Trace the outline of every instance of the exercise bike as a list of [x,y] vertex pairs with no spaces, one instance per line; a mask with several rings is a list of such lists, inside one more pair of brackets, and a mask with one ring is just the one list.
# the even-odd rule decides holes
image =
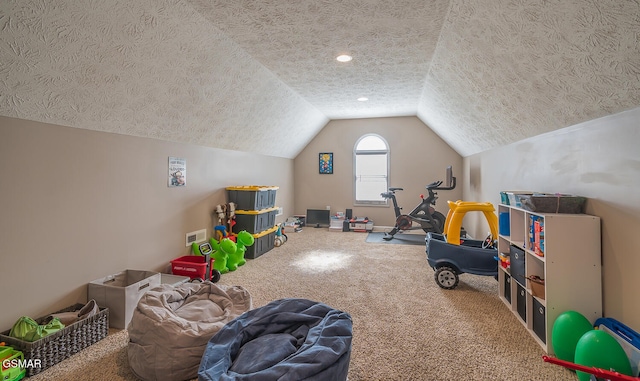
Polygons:
[[421,229],[427,233],[431,232],[443,234],[446,218],[443,214],[435,210],[435,206],[437,198],[437,190],[451,190],[455,188],[456,184],[456,179],[452,174],[452,166],[447,167],[446,186],[441,186],[444,181],[436,181],[426,186],[428,192],[428,196],[420,195],[421,201],[412,211],[407,214],[401,214],[402,208],[398,206],[395,192],[404,190],[402,188],[390,187],[387,192],[381,193],[382,198],[393,200],[392,201],[396,218],[395,225],[390,232],[385,232],[384,240],[391,240],[398,231]]

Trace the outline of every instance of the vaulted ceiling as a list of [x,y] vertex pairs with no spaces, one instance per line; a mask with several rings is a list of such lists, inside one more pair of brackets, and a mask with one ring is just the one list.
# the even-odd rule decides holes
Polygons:
[[[296,1],[216,0],[7,0],[0,1],[0,115],[69,126],[293,158],[332,119],[415,115],[464,156],[635,107],[640,106],[640,1],[634,0],[302,0]],[[335,61],[336,56],[345,53],[354,57],[348,64]]]

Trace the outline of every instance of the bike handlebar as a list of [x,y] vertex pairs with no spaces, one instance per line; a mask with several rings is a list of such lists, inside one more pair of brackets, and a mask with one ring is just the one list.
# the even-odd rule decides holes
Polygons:
[[[439,186],[442,185],[443,181],[436,181],[432,183],[427,185],[426,188],[428,191],[437,190],[451,190],[455,188],[456,184],[456,177],[452,177],[452,184],[447,187],[443,187]],[[395,187],[390,187],[388,192],[381,193],[382,198],[391,198],[395,191],[402,190],[403,190],[403,188]]]
[[450,186],[446,187],[440,187],[441,184],[442,186],[443,181],[437,181],[430,184],[426,186],[427,191],[428,190],[451,190],[455,188],[456,184],[456,177],[452,177],[452,183]]

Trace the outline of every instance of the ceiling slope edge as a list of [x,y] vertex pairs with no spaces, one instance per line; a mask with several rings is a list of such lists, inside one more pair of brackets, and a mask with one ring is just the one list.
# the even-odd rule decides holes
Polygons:
[[293,159],[328,122],[328,118],[281,81],[191,8],[182,2],[145,0],[134,2],[115,0],[77,2],[45,0],[6,0],[0,6],[0,115],[53,124],[242,151]]

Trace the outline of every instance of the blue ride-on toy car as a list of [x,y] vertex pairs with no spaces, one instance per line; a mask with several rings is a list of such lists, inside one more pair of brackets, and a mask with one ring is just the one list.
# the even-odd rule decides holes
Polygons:
[[497,277],[498,271],[497,250],[491,236],[484,240],[461,239],[460,245],[448,244],[444,235],[435,233],[427,233],[426,242],[426,248],[427,260],[429,264],[435,271],[434,277],[436,282],[441,288],[448,289],[453,289],[459,284],[459,275],[465,273],[486,276],[492,276]]

